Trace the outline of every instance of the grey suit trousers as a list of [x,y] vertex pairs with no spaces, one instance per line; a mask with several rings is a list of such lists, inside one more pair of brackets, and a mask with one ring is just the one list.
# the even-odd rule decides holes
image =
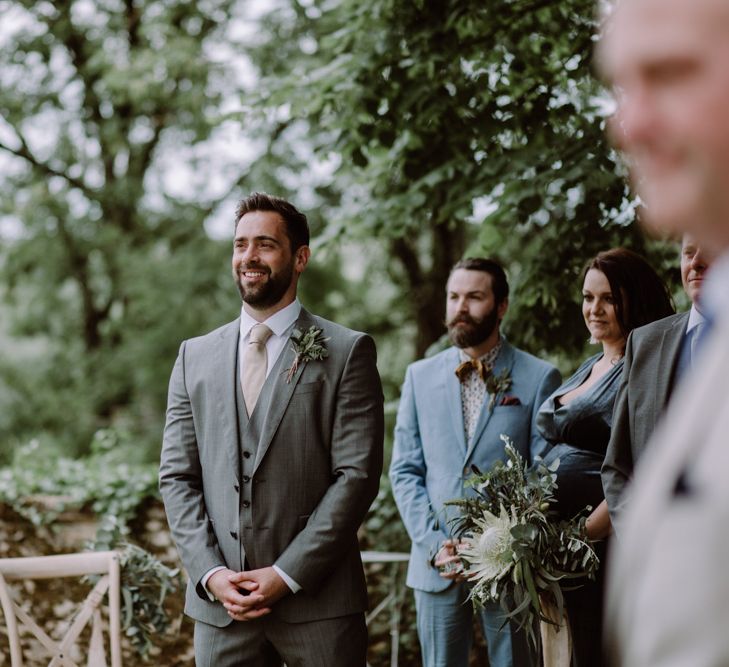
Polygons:
[[235,622],[222,629],[198,621],[195,625],[195,651],[196,667],[281,667],[285,661],[286,667],[366,667],[365,657],[367,650],[367,631],[364,614],[359,613],[346,616],[302,623],[288,623],[272,616],[262,618],[247,622]]

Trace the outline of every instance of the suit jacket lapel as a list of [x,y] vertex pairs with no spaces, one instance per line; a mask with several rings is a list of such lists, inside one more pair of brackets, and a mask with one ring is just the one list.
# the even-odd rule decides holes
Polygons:
[[210,374],[212,378],[223,378],[222,382],[215,381],[211,383],[217,395],[217,403],[220,407],[220,414],[221,442],[225,444],[226,451],[231,467],[239,477],[239,446],[235,383],[239,381],[238,376],[237,355],[240,326],[239,318],[222,328],[212,351]]
[[[295,354],[290,344],[287,344],[266,381],[266,385],[271,384],[271,397],[263,423],[256,453],[256,458],[253,471],[255,473],[267,451],[289,403],[298,382],[307,364],[300,364],[296,372],[288,383],[286,378],[288,369],[293,365]],[[303,307],[294,327],[303,331],[317,324],[315,320]]]
[[670,328],[666,329],[663,334],[659,351],[659,363],[658,368],[664,371],[656,373],[656,388],[654,394],[654,412],[655,416],[660,415],[667,404],[674,382],[683,339],[688,321],[688,312],[685,317],[677,318]]
[[[489,403],[492,396],[487,392],[484,398],[484,403],[482,407],[472,439],[468,444],[465,461],[470,457],[477,443],[481,437],[493,414],[493,409],[489,409]],[[504,340],[502,344],[502,348],[496,360],[493,371],[493,375],[498,375],[506,371],[511,372],[514,361],[514,357],[513,348]]]
[[453,347],[450,352],[443,357],[444,361],[444,366],[442,370],[444,376],[445,390],[454,435],[461,452],[465,454],[466,450],[465,433],[460,382],[455,374],[455,371],[459,363],[459,359],[458,348]]

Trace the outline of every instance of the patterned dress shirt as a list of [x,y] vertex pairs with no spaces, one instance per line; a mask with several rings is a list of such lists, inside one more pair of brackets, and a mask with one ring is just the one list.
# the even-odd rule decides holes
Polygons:
[[[461,383],[461,396],[464,428],[467,444],[473,436],[478,419],[483,406],[486,394],[486,384],[477,371],[473,371],[468,374]],[[491,372],[502,346],[501,339],[495,347],[480,358],[489,373]],[[461,349],[459,357],[462,362],[472,359]]]

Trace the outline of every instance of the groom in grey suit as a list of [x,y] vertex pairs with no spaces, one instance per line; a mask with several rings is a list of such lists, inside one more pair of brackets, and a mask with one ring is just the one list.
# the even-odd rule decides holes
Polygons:
[[704,324],[699,304],[700,292],[709,261],[691,234],[683,234],[680,266],[683,287],[692,304],[690,311],[673,315],[633,330],[627,339],[621,384],[615,403],[611,436],[601,471],[602,482],[613,526],[619,531],[620,517],[624,508],[624,492],[632,476],[635,465],[643,453],[678,380],[692,366],[692,355]]
[[[398,411],[390,476],[395,499],[412,543],[407,582],[415,591],[418,631],[425,667],[467,667],[472,639],[473,612],[468,596],[469,588],[460,571],[449,568],[459,561],[449,530],[443,503],[471,492],[465,485],[474,464],[484,471],[505,457],[501,434],[508,436],[528,463],[547,446],[535,427],[535,419],[540,405],[560,383],[560,374],[553,366],[511,346],[500,334],[500,323],[508,308],[508,284],[502,267],[491,259],[471,258],[458,263],[451,272],[446,291],[446,315],[449,334],[454,346],[432,357],[415,362],[407,370]],[[527,654],[524,632],[512,633],[497,603],[492,603],[478,615],[488,646],[491,667],[508,667],[534,664]]]
[[204,336],[183,342],[171,376],[160,469],[160,486],[170,526],[188,576],[185,611],[195,620],[195,664],[208,667],[294,665],[317,667],[365,666],[367,637],[364,615],[367,593],[357,539],[358,528],[378,490],[382,464],[383,399],[373,339],[308,313],[296,298],[298,280],[310,257],[307,218],[287,201],[256,192],[238,204],[232,263],[233,275],[244,302],[240,318]]

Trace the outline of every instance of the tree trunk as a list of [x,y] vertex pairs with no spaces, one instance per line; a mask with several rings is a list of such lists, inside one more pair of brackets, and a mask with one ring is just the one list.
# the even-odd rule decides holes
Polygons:
[[447,280],[452,267],[462,256],[465,249],[465,231],[463,223],[435,224],[430,233],[429,244],[432,261],[428,267],[424,268],[424,263],[419,257],[412,240],[403,237],[394,240],[392,249],[394,255],[403,267],[407,282],[410,306],[417,327],[415,345],[415,358],[423,357],[427,349],[445,333],[445,293]]

